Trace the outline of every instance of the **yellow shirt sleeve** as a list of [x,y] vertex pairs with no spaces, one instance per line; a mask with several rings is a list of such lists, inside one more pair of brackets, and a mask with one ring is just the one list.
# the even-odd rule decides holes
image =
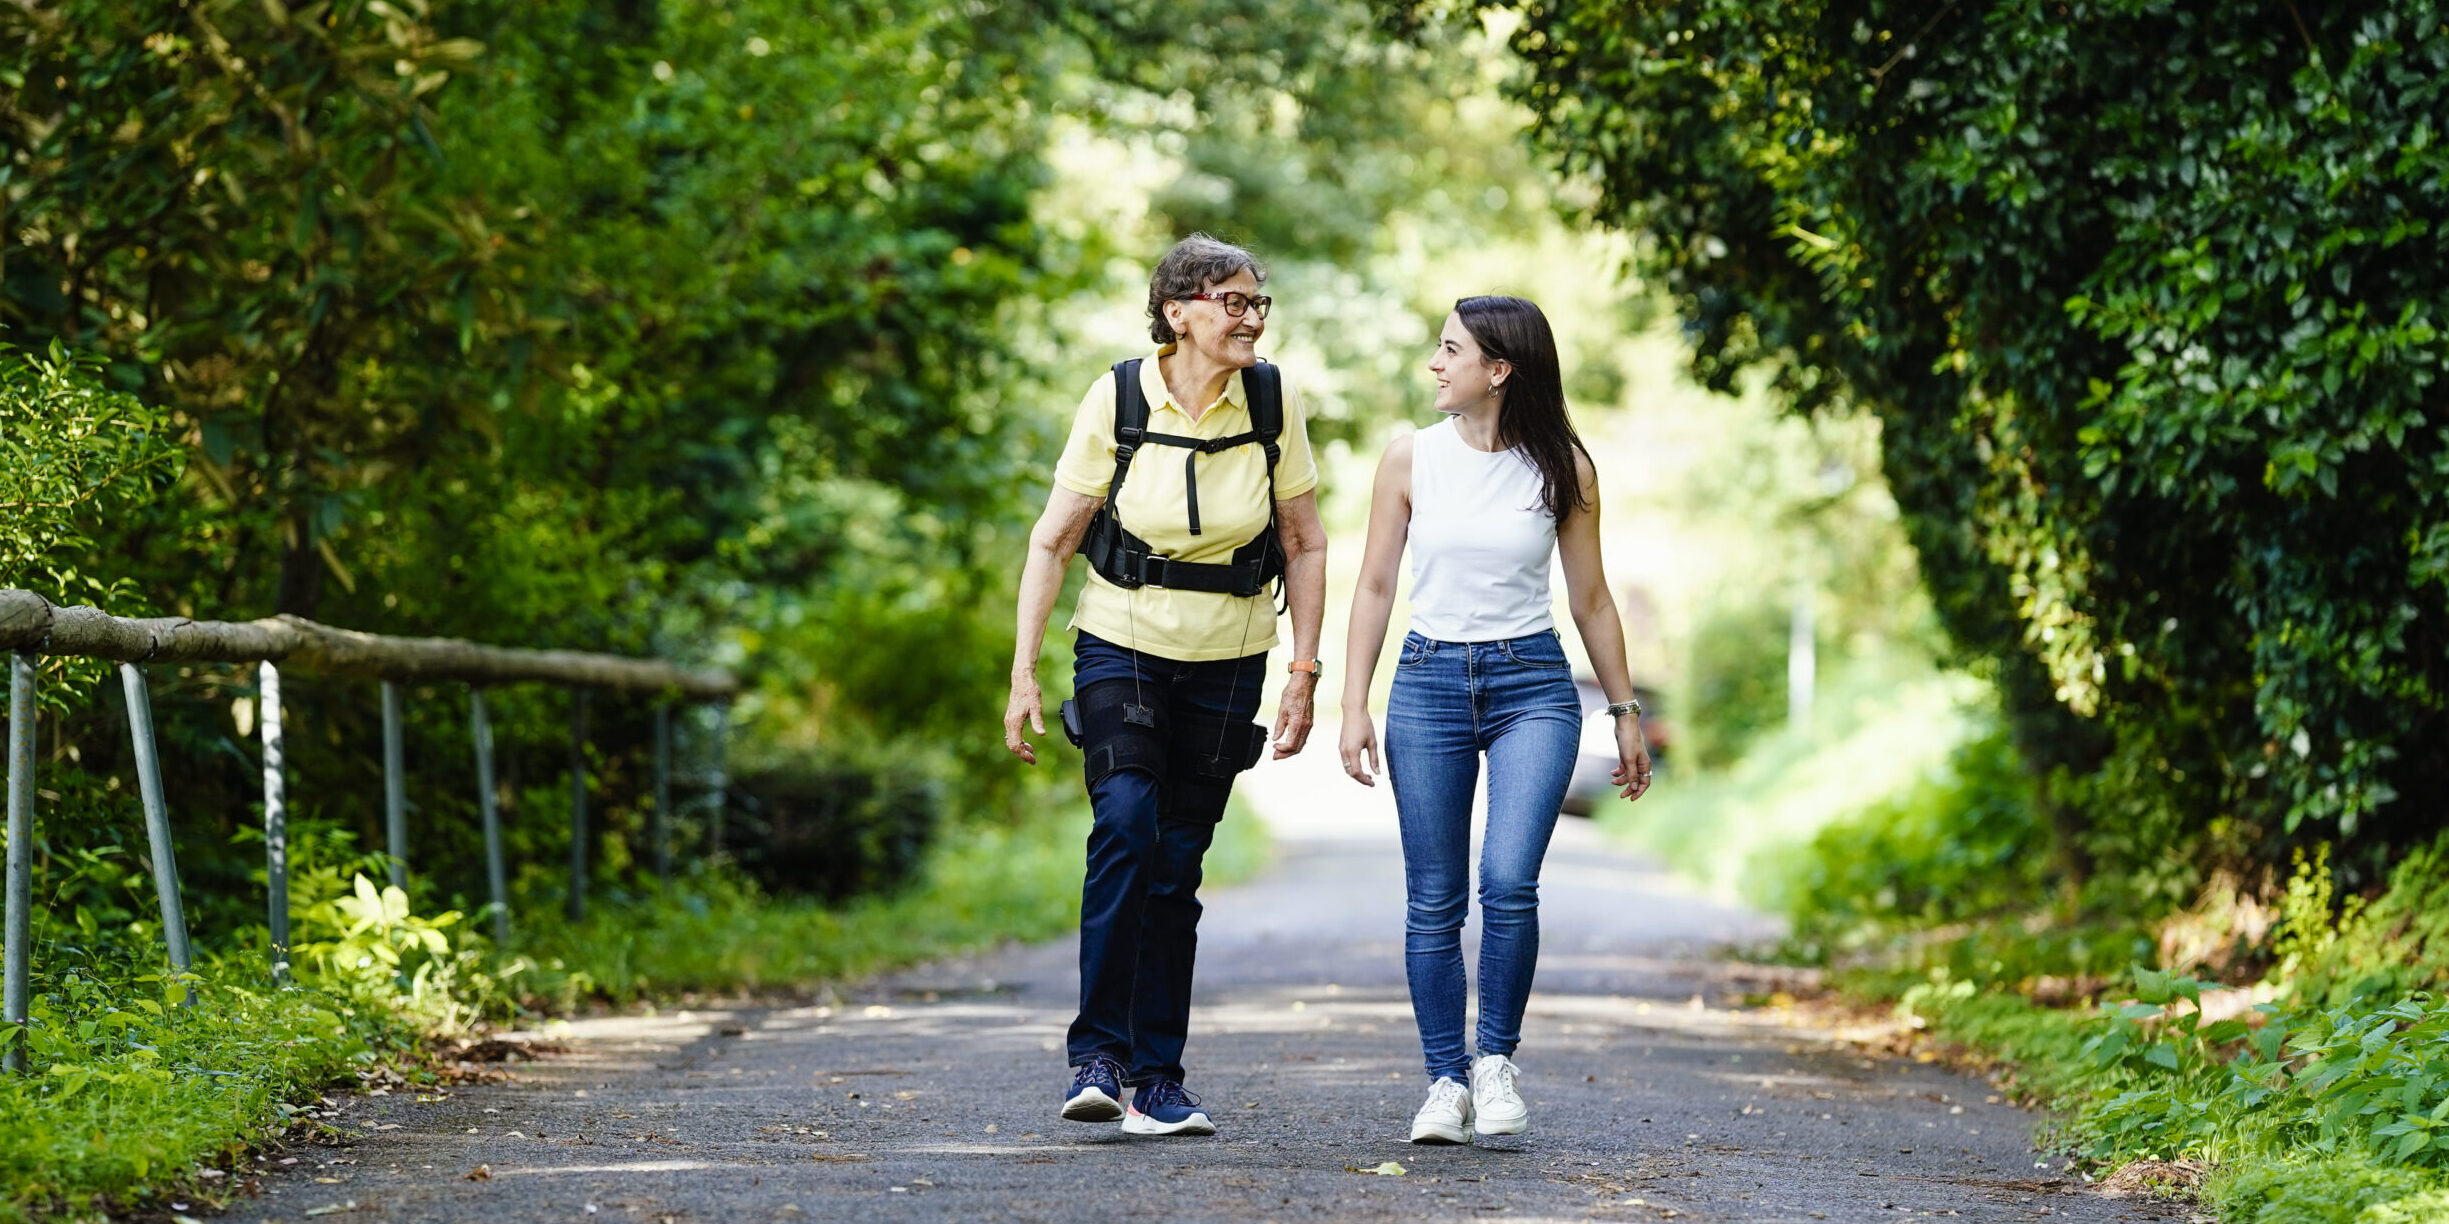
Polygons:
[[1115,397],[1111,370],[1094,382],[1080,403],[1054,475],[1056,485],[1087,497],[1102,498],[1107,495],[1113,476],[1116,442],[1113,430]]
[[[1282,380],[1284,400],[1284,427],[1279,440],[1280,456],[1275,475],[1275,496],[1278,501],[1291,500],[1315,489],[1318,483],[1318,473],[1306,429],[1307,405],[1305,396],[1288,377]],[[1108,429],[1110,434],[1110,403]]]

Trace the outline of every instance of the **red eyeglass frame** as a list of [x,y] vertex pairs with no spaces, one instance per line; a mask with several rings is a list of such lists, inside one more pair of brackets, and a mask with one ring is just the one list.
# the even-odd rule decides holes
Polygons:
[[[1272,297],[1247,295],[1236,291],[1222,293],[1206,292],[1184,295],[1176,300],[1214,301],[1223,306],[1229,316],[1239,318],[1251,307],[1256,307],[1260,320],[1266,319],[1272,306]],[[1234,310],[1229,299],[1237,297],[1243,299],[1245,305],[1243,310]]]

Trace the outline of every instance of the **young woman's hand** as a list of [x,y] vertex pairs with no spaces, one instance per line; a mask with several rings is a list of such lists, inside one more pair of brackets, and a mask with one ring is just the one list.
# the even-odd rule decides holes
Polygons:
[[1031,766],[1038,763],[1034,748],[1023,736],[1024,721],[1032,732],[1040,736],[1045,734],[1042,693],[1033,674],[1014,673],[1004,723],[1006,749]]
[[1347,774],[1364,785],[1374,786],[1378,767],[1379,750],[1373,719],[1364,711],[1359,715],[1347,714],[1343,717],[1339,747],[1341,761]]
[[1622,787],[1620,797],[1629,800],[1637,800],[1649,789],[1651,778],[1652,764],[1638,715],[1626,715],[1617,717],[1615,730],[1621,764],[1612,772],[1613,783]]

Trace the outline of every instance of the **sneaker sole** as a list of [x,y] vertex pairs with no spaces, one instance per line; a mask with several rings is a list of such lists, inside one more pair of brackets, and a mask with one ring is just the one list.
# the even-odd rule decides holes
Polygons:
[[1060,1114],[1064,1119],[1077,1122],[1098,1123],[1114,1122],[1123,1118],[1125,1111],[1122,1105],[1098,1089],[1090,1087],[1075,1095],[1065,1102]]
[[1483,1114],[1476,1119],[1474,1125],[1475,1133],[1483,1135],[1517,1135],[1527,1132],[1527,1115],[1510,1118],[1491,1118]]
[[1450,1128],[1431,1125],[1423,1125],[1414,1127],[1409,1142],[1421,1145],[1464,1145],[1470,1142],[1470,1130],[1459,1126]]
[[1216,1134],[1216,1127],[1204,1113],[1196,1113],[1178,1123],[1164,1123],[1144,1114],[1134,1112],[1125,1118],[1123,1126],[1125,1133],[1139,1135],[1162,1136],[1189,1135],[1207,1136]]

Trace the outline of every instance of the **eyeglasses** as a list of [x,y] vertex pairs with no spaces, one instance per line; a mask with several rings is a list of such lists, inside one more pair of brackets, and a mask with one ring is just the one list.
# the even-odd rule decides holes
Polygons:
[[1239,318],[1254,306],[1259,319],[1267,318],[1272,305],[1272,298],[1265,296],[1253,297],[1237,292],[1216,293],[1203,292],[1183,296],[1180,300],[1214,301],[1222,304],[1223,308],[1229,316]]

